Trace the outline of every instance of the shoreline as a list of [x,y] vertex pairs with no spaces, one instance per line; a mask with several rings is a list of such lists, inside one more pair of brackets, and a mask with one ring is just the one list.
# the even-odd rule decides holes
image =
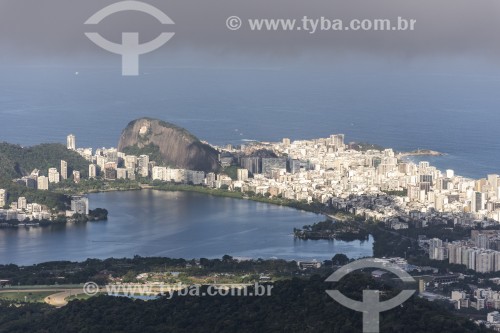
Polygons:
[[422,156],[429,156],[434,157],[445,156],[448,154],[437,151],[425,149],[419,149],[414,151],[406,152],[400,152],[396,155],[399,157]]
[[160,185],[140,184],[140,188],[132,189],[115,189],[95,190],[78,192],[78,194],[83,195],[103,193],[151,190],[170,192],[181,192],[196,193],[205,195],[251,201],[278,206],[292,208],[297,210],[321,215],[329,219],[342,221],[346,221],[350,218],[354,218],[356,216],[346,212],[336,212],[328,211],[328,207],[321,203],[316,203],[316,206],[312,206],[310,203],[287,199],[259,197],[250,197],[241,192],[233,192],[225,190],[215,189],[201,186],[165,183]]

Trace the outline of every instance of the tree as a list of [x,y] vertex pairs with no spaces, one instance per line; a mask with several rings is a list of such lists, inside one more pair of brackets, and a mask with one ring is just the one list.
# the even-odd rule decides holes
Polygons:
[[348,264],[350,260],[345,254],[335,254],[335,255],[332,259],[333,265],[342,266]]

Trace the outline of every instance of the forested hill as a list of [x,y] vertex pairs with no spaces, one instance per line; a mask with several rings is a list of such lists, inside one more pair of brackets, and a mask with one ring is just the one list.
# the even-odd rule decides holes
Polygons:
[[13,179],[28,175],[35,169],[39,169],[42,175],[47,175],[48,168],[56,168],[60,171],[60,161],[65,160],[68,164],[68,174],[71,175],[74,170],[80,171],[83,178],[88,176],[88,162],[76,152],[69,150],[62,144],[43,144],[31,147],[24,148],[18,145],[5,143],[0,143],[0,178]]
[[[61,309],[49,309],[47,305],[32,304],[19,307],[0,305],[0,332],[19,333],[63,332],[67,333],[86,332],[90,333],[111,332],[134,333],[174,332],[178,333],[219,332],[240,332],[244,333],[261,332],[279,332],[316,333],[329,332],[342,333],[362,331],[362,314],[343,307],[331,299],[325,292],[330,286],[324,282],[324,277],[313,276],[310,280],[295,279],[276,282],[271,297],[210,297],[178,296],[169,300],[165,298],[147,302],[120,297],[95,297],[85,301],[73,301]],[[438,332],[456,333],[461,332],[492,332],[479,326],[466,319],[454,316],[440,305],[420,299],[415,296],[401,306],[381,314],[379,331],[388,333],[403,332],[421,333]],[[353,274],[348,280],[340,283],[338,287],[348,297],[354,298],[353,290],[359,291],[367,286],[375,287],[373,280],[359,274]]]

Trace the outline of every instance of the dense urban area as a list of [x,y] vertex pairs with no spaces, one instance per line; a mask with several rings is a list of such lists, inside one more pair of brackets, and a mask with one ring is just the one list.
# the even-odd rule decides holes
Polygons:
[[[57,165],[38,165],[20,177],[13,177],[0,191],[0,227],[34,227],[57,223],[97,221],[108,218],[106,209],[90,211],[87,193],[101,191],[153,189],[173,191],[192,191],[290,206],[323,214],[326,221],[294,231],[295,237],[302,239],[367,239],[371,234],[374,238],[374,255],[382,262],[395,264],[413,275],[418,282],[419,298],[430,300],[460,316],[474,320],[478,328],[500,329],[500,278],[496,273],[500,271],[500,176],[491,174],[482,179],[471,179],[459,176],[452,170],[441,171],[427,162],[413,163],[410,155],[440,154],[432,151],[400,152],[368,144],[345,143],[342,133],[321,139],[292,141],[284,138],[280,143],[250,142],[240,146],[212,147],[218,152],[220,168],[215,172],[181,169],[163,162],[155,148],[120,151],[115,148],[78,148],[74,134],[67,136],[66,159],[60,158]],[[312,278],[315,274],[324,274],[350,261],[348,257],[336,256],[330,261],[275,262],[241,261],[228,257],[218,261],[169,262],[169,270],[158,270],[158,265],[145,265],[139,260],[126,263],[127,270],[103,266],[101,262],[45,264],[28,269],[12,265],[0,266],[0,282],[8,294],[15,286],[59,283],[78,284],[92,279],[108,283],[140,283],[180,282],[189,284],[266,282],[275,283],[286,277]],[[372,271],[370,276],[376,280],[383,279],[384,271]],[[33,281],[33,270],[44,273]],[[28,302],[34,293],[21,293]],[[89,264],[95,268],[87,272]]]

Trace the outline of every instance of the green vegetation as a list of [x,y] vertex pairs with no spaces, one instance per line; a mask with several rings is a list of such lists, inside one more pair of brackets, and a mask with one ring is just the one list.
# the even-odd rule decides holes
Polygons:
[[231,166],[224,168],[222,172],[223,173],[227,175],[233,180],[237,180],[238,178],[238,172],[236,171],[240,168],[237,166]]
[[[110,276],[117,278],[123,277],[126,282],[136,282],[136,275],[146,272],[163,273],[175,271],[180,273],[185,277],[206,277],[212,274],[227,273],[243,276],[247,276],[263,274],[270,274],[275,278],[289,277],[308,273],[300,270],[295,261],[275,260],[261,260],[263,259],[240,261],[235,260],[230,256],[226,255],[221,259],[211,259],[201,258],[198,262],[194,260],[175,259],[155,257],[147,258],[140,257],[117,259],[112,258],[104,260],[92,259],[79,263],[65,261],[51,262],[29,266],[5,265],[0,265],[0,279],[8,279],[10,284],[15,286],[34,285],[79,284],[91,281],[102,284],[110,282]],[[325,275],[329,271],[331,264],[325,267]],[[322,272],[323,268],[315,271]]]
[[58,291],[41,291],[31,292],[15,291],[10,292],[0,292],[0,300],[12,301],[17,302],[43,302],[45,298],[56,293]]
[[395,231],[387,229],[381,224],[369,221],[365,224],[367,231],[374,237],[373,252],[374,257],[402,257],[417,256],[421,254],[421,253],[416,240],[402,235]]
[[[99,332],[108,331],[129,333],[158,332],[194,333],[201,332],[329,332],[340,333],[361,331],[362,321],[361,313],[353,311],[342,306],[327,295],[324,291],[335,287],[351,298],[360,299],[362,288],[385,290],[389,299],[397,292],[361,273],[355,273],[333,285],[324,282],[326,276],[313,276],[309,280],[295,279],[279,281],[274,284],[271,296],[257,297],[245,297],[217,296],[211,297],[175,296],[171,299],[163,298],[146,302],[122,297],[95,296],[85,301],[73,301],[63,308],[54,309],[46,305],[36,304],[21,304],[17,307],[11,306],[6,302],[0,303],[0,332],[19,333],[30,332],[37,333],[57,331],[69,333],[78,332]],[[402,332],[422,333],[433,332],[448,332],[452,333],[465,332],[491,332],[482,327],[478,327],[468,319],[457,317],[439,305],[414,296],[403,305],[381,314],[380,321],[380,331],[389,333]]]
[[374,150],[383,151],[385,148],[382,146],[375,144],[368,143],[362,142],[352,142],[348,144],[349,149],[355,150],[358,151],[365,152],[369,150]]
[[153,187],[153,188],[157,190],[167,191],[171,191],[192,192],[206,194],[215,196],[228,197],[242,199],[244,194],[240,192],[232,192],[227,190],[219,189],[215,189],[207,187],[189,185],[185,185],[169,183],[161,183]]
[[141,189],[139,181],[125,180],[121,179],[112,181],[97,179],[84,180],[82,179],[80,183],[77,184],[71,181],[62,182],[53,186],[53,190],[56,192],[61,193],[76,195],[77,194],[83,194],[99,192],[116,191],[120,191],[137,190]]
[[353,220],[344,222],[338,221],[327,220],[325,221],[316,223],[312,225],[307,225],[302,228],[304,229],[294,229],[294,236],[301,239],[317,240],[318,239],[336,239],[346,241],[352,241],[356,240],[365,241],[369,239],[369,233],[363,228],[362,223]]
[[8,179],[19,178],[30,174],[32,170],[36,169],[40,170],[42,175],[47,175],[49,168],[56,168],[60,171],[60,161],[65,160],[68,164],[68,174],[71,175],[74,170],[80,171],[82,178],[88,177],[88,169],[89,163],[77,153],[67,149],[63,144],[43,144],[36,146],[24,148],[18,145],[6,143],[0,143],[0,178],[4,178]]
[[165,161],[161,153],[159,146],[158,146],[151,143],[141,148],[138,145],[126,147],[122,149],[124,154],[138,156],[144,155],[148,155],[151,161],[155,162],[161,166],[168,166]]
[[388,195],[403,197],[407,196],[407,189],[405,189],[401,191],[382,191]]
[[471,233],[471,229],[467,228],[464,228],[459,225],[455,226],[451,225],[451,226],[441,224],[439,225],[430,225],[424,228],[413,228],[405,229],[398,231],[401,235],[417,239],[419,235],[423,235],[429,238],[438,238],[444,240],[452,241],[463,240],[470,237]]
[[69,207],[71,199],[69,196],[62,194],[49,191],[42,191],[31,189],[13,182],[10,180],[0,179],[0,188],[7,190],[8,196],[7,205],[9,205],[13,202],[17,202],[19,197],[25,197],[30,204],[35,202],[39,204],[44,205],[50,208],[54,208],[60,211],[64,211]]

